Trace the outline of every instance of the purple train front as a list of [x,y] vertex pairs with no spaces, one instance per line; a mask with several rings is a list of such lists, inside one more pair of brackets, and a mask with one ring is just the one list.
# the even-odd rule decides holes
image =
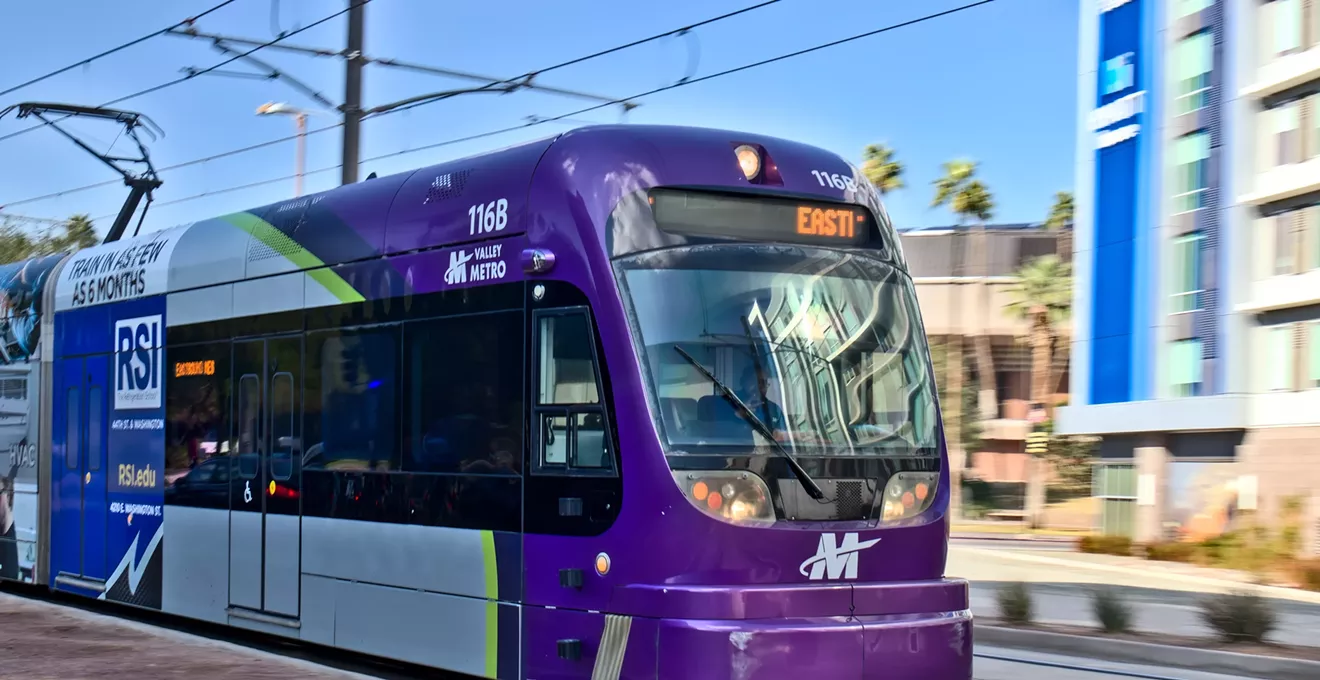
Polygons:
[[595,128],[86,250],[43,269],[56,284],[44,286],[51,416],[46,452],[49,540],[36,528],[35,581],[65,590],[327,645],[491,678],[971,678],[972,630],[966,583],[943,578],[948,532],[948,474],[934,381],[914,290],[895,234],[875,191],[839,156],[797,143],[732,131],[633,126]]

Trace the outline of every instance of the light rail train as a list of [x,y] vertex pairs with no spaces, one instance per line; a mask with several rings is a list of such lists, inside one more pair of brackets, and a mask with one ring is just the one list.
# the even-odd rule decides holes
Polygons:
[[966,582],[945,578],[950,496],[946,448],[925,332],[899,241],[876,191],[840,156],[800,143],[740,132],[656,126],[601,126],[89,248],[0,266],[0,436],[8,454],[0,497],[0,578],[328,646],[488,678],[864,678],[968,680],[972,669],[972,624]]

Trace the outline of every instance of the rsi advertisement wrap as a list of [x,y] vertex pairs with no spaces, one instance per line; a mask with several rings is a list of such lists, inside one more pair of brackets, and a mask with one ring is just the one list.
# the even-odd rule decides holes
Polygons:
[[1137,289],[1145,277],[1136,275],[1146,257],[1140,240],[1153,177],[1150,149],[1153,142],[1148,125],[1155,101],[1146,91],[1153,75],[1152,51],[1145,46],[1152,20],[1153,0],[1098,0],[1098,58],[1096,104],[1088,118],[1095,149],[1095,176],[1093,272],[1104,273],[1104,294],[1092,295],[1091,377],[1089,404],[1124,402],[1142,398],[1132,376],[1145,375],[1144,354],[1139,348],[1143,293]]
[[116,305],[112,316],[114,352],[111,358],[111,405],[108,438],[108,493],[107,552],[109,573],[103,598],[156,609],[161,608],[164,485],[165,419],[164,381],[165,348],[164,298],[158,297]]

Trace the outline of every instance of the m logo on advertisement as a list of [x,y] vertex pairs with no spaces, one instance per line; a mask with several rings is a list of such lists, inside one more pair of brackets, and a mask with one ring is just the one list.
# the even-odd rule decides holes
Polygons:
[[800,573],[812,580],[825,580],[856,579],[858,570],[858,553],[879,543],[879,538],[860,543],[857,532],[845,533],[841,544],[836,542],[836,533],[821,534],[816,554],[803,562],[800,566]]
[[148,409],[160,408],[162,403],[162,371],[161,362],[162,328],[162,315],[156,315],[118,321],[115,326],[115,372],[114,409],[119,410]]

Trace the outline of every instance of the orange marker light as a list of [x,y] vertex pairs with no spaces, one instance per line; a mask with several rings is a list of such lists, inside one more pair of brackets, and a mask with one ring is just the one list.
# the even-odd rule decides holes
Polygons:
[[708,507],[713,510],[717,510],[723,505],[723,497],[718,493],[710,493],[706,499]]
[[609,572],[611,563],[608,555],[602,552],[597,555],[595,562],[595,568],[599,576],[604,576]]
[[916,496],[918,500],[925,500],[929,492],[927,485],[923,483],[916,484],[915,490]]
[[904,507],[909,508],[913,506],[915,502],[915,498],[911,492],[905,492],[902,497],[901,501]]
[[692,493],[694,498],[699,501],[705,501],[709,493],[709,489],[704,481],[698,481],[692,488]]

